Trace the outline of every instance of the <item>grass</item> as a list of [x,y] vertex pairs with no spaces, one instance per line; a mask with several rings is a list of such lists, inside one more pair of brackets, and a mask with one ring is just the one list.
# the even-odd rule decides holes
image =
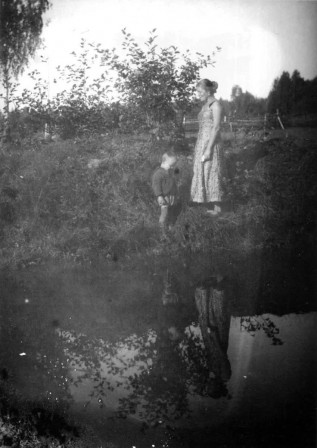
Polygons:
[[[98,252],[105,255],[110,250],[112,243],[133,230],[145,227],[150,228],[154,223],[152,216],[154,211],[150,190],[145,179],[138,176],[138,172],[144,171],[142,164],[147,160],[148,150],[143,141],[133,142],[119,138],[113,139],[99,137],[89,140],[60,142],[43,145],[38,151],[30,148],[2,154],[3,174],[1,178],[2,202],[8,204],[12,212],[2,215],[2,239],[5,243],[2,256],[15,262],[24,258],[48,258],[71,257],[85,259]],[[102,161],[97,168],[88,168],[89,161],[97,158]],[[5,192],[12,190],[14,197],[10,198]],[[140,154],[135,154],[136,147]]]
[[191,178],[192,163],[185,151],[179,153],[178,165],[180,170],[179,183],[183,206],[182,212],[167,242],[161,242],[157,224],[159,211],[152,193],[150,183],[152,172],[159,163],[161,154],[168,144],[155,142],[146,136],[116,135],[99,135],[87,138],[32,145],[32,140],[18,148],[4,148],[0,154],[0,230],[2,266],[20,266],[52,259],[59,260],[64,259],[86,262],[99,259],[118,260],[134,253],[145,254],[168,252],[176,254],[180,249],[194,252],[215,250],[226,251],[236,250],[245,253],[267,246],[280,247],[313,232],[315,222],[314,205],[316,201],[316,189],[314,181],[314,170],[316,155],[312,141],[301,138],[280,136],[276,138],[264,140],[262,136],[248,137],[240,142],[228,139],[224,141],[228,168],[226,183],[228,204],[227,210],[221,217],[212,219],[199,207],[188,207],[188,196]]

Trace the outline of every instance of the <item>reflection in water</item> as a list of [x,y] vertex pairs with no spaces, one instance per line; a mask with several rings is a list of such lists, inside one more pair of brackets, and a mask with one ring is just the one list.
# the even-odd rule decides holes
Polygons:
[[283,343],[282,339],[277,336],[280,332],[279,328],[275,324],[270,317],[264,316],[245,316],[241,318],[241,328],[249,333],[254,336],[256,331],[263,330],[267,337],[272,340],[272,345],[282,345]]
[[[228,395],[225,383],[229,380],[231,373],[230,365],[227,354],[230,319],[227,309],[227,302],[222,282],[208,288],[197,288],[195,296],[199,325],[195,324],[196,316],[188,316],[176,289],[175,280],[167,270],[164,280],[164,286],[157,317],[157,327],[140,336],[134,335],[114,343],[107,342],[102,339],[92,339],[82,334],[58,330],[59,338],[63,341],[64,353],[72,370],[71,379],[73,393],[77,400],[86,396],[86,406],[93,400],[98,402],[100,407],[104,406],[113,408],[117,417],[125,418],[133,415],[150,426],[171,422],[190,415],[189,395],[197,395],[217,398]],[[74,390],[74,386],[80,386],[80,394]],[[91,390],[87,393],[89,386]]]
[[[87,394],[100,404],[114,409],[117,417],[125,418],[129,415],[135,415],[140,419],[152,425],[159,424],[164,420],[176,419],[185,414],[187,409],[186,388],[186,382],[182,375],[182,361],[175,346],[166,335],[162,337],[152,330],[145,335],[140,337],[133,335],[120,343],[112,344],[101,341],[84,340],[85,336],[72,334],[62,334],[70,363],[73,367],[74,386],[82,385],[83,381],[88,380],[88,387],[93,384],[92,390]],[[76,340],[80,340],[80,353],[77,346]],[[75,390],[73,395],[80,399]]]
[[228,394],[224,384],[230,379],[231,373],[231,367],[227,355],[229,331],[230,327],[230,318],[227,308],[227,300],[224,289],[221,282],[208,288],[204,287],[197,288],[195,294],[195,300],[199,315],[199,323],[203,339],[207,360],[207,364],[210,371],[208,386],[208,394],[215,398]]
[[[251,416],[258,416],[259,421],[268,415],[279,415],[281,405],[283,415],[289,415],[302,401],[309,413],[311,406],[311,373],[312,333],[317,317],[311,313],[293,315],[291,306],[279,317],[265,305],[265,311],[258,313],[252,303],[244,308],[245,298],[238,293],[247,289],[239,284],[244,278],[236,275],[233,282],[228,266],[225,279],[215,274],[204,281],[197,276],[191,287],[190,279],[170,265],[168,271],[165,266],[152,277],[160,284],[151,295],[149,276],[142,273],[130,276],[135,282],[135,294],[131,293],[133,285],[126,281],[126,271],[109,287],[110,278],[100,280],[99,288],[110,292],[99,297],[86,284],[78,286],[85,292],[78,298],[74,293],[70,299],[60,293],[45,294],[44,280],[37,282],[38,298],[28,293],[27,302],[15,292],[2,300],[0,312],[3,324],[1,328],[0,382],[12,383],[21,394],[42,402],[46,410],[53,403],[77,404],[83,414],[101,412],[106,418],[143,422],[143,428],[161,426],[167,428],[185,428],[188,420],[191,426],[211,426],[227,422],[230,417],[247,423]],[[283,302],[273,305],[273,309],[282,310]]]
[[171,305],[179,303],[180,299],[178,294],[176,291],[176,281],[175,277],[171,274],[169,270],[167,270],[166,273],[164,280],[164,287],[162,297],[162,301],[163,305]]

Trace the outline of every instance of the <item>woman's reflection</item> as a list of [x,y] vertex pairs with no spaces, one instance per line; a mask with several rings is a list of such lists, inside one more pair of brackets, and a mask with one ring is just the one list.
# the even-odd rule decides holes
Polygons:
[[202,286],[195,289],[195,301],[198,312],[199,323],[206,353],[207,363],[209,370],[209,380],[207,386],[207,393],[215,399],[228,394],[225,384],[231,377],[231,366],[227,354],[230,323],[230,316],[228,312],[228,303],[225,288],[225,280],[221,276],[211,279]]

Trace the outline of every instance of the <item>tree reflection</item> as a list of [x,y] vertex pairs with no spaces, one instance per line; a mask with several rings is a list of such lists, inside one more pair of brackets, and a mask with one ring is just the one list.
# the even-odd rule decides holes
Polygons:
[[100,406],[107,405],[107,400],[116,395],[117,399],[117,407],[115,416],[123,418],[133,414],[151,426],[170,422],[190,415],[190,395],[197,395],[217,398],[227,395],[226,383],[232,374],[227,356],[228,338],[230,323],[230,317],[227,310],[227,301],[224,288],[219,282],[211,287],[197,288],[195,296],[199,325],[192,322],[192,318],[186,314],[186,309],[182,303],[174,284],[172,275],[168,271],[164,280],[164,287],[157,319],[157,328],[149,331],[141,336],[133,335],[115,343],[105,341],[101,339],[94,339],[68,331],[60,331],[59,336],[63,341],[65,353],[73,370],[72,380],[74,385],[79,386],[85,379],[94,384],[89,398],[97,400]]
[[251,334],[251,336],[255,336],[256,331],[263,330],[267,337],[272,340],[272,345],[282,345],[283,341],[276,335],[279,335],[279,328],[275,324],[270,317],[258,316],[245,316],[241,318],[240,323],[241,329]]

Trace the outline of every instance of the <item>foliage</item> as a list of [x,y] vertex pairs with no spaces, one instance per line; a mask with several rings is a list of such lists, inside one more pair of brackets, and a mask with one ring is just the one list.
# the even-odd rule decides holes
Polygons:
[[316,113],[317,84],[317,78],[310,80],[304,80],[298,71],[296,69],[290,77],[289,73],[284,71],[280,77],[275,79],[271,90],[268,97],[268,113],[275,113],[277,109],[284,114],[295,114]]
[[[19,113],[19,123],[21,128],[31,134],[47,125],[47,133],[56,133],[62,138],[69,138],[73,136],[99,132],[105,132],[118,127],[119,117],[119,105],[110,101],[108,95],[110,91],[109,81],[105,73],[101,71],[100,62],[96,52],[91,53],[89,45],[82,39],[79,53],[72,52],[68,66],[63,67],[57,66],[57,74],[60,81],[64,83],[65,88],[50,99],[50,87],[48,82],[38,70],[33,71],[28,75],[34,84],[32,89],[24,89],[21,94],[15,94],[12,99]],[[93,77],[92,73],[95,73],[99,67],[99,76]],[[18,126],[14,126],[15,132]],[[19,135],[23,138],[23,133]]]
[[256,331],[263,330],[266,335],[271,341],[272,345],[283,345],[283,341],[279,336],[279,330],[275,324],[270,317],[265,316],[243,316],[240,320],[240,326],[242,330],[249,332],[254,338]]
[[196,82],[198,81],[200,69],[214,64],[209,55],[206,57],[199,53],[193,58],[188,50],[183,54],[174,46],[158,49],[156,41],[155,28],[150,33],[150,37],[145,43],[145,48],[141,48],[132,36],[123,29],[124,39],[122,45],[124,56],[119,56],[115,50],[103,52],[103,58],[106,65],[116,72],[116,81],[115,86],[127,108],[127,113],[123,118],[127,125],[135,119],[131,115],[138,117],[139,123],[143,128],[154,129],[169,121],[172,121],[175,114],[175,110],[180,109],[184,111],[188,108],[193,97]]
[[22,0],[2,0],[0,8],[0,59],[1,81],[6,92],[5,99],[5,110],[8,115],[11,91],[14,84],[12,77],[17,77],[28,63],[29,58],[33,56],[41,42],[40,38],[43,26],[43,14],[48,10],[50,5],[48,0],[33,0],[26,2]]
[[259,98],[254,97],[251,93],[247,91],[243,92],[242,88],[238,85],[232,86],[231,96],[231,100],[229,112],[233,117],[238,118],[253,116],[263,115],[265,113],[266,103],[265,99]]
[[34,0],[26,3],[21,0],[3,0],[1,8],[1,66],[11,71],[13,75],[17,76],[22,71],[30,56],[33,56],[40,43],[40,37],[43,26],[43,21],[42,16],[48,9],[50,5],[47,0]]
[[[55,82],[63,86],[63,90],[59,91],[54,97],[50,98],[50,86],[38,70],[28,74],[34,83],[33,89],[24,89],[21,94],[16,94],[16,86],[12,86],[12,100],[21,114],[19,122],[23,129],[34,119],[34,131],[41,122],[43,128],[46,123],[51,132],[56,132],[63,138],[118,129],[125,133],[149,131],[156,140],[163,134],[172,136],[177,130],[180,115],[191,106],[195,86],[201,68],[214,64],[209,56],[198,54],[194,58],[189,51],[181,55],[179,50],[174,46],[158,50],[153,29],[143,50],[129,34],[123,29],[124,39],[122,45],[124,56],[118,55],[116,50],[105,49],[99,44],[87,42],[82,38],[79,52],[72,52],[69,63],[64,67],[58,66]],[[42,58],[43,63],[49,62]]]

